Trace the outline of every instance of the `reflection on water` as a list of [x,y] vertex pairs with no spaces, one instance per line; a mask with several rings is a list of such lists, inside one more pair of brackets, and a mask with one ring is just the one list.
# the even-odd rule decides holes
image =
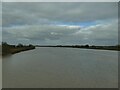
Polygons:
[[37,48],[37,49],[29,51],[21,52],[6,58],[3,58],[3,88],[42,88],[46,87],[53,88],[51,87],[60,88],[66,88],[64,87],[71,88],[98,88],[111,88],[118,87],[118,53],[117,51],[113,51],[99,50],[101,51],[95,50],[80,49],[60,48]]

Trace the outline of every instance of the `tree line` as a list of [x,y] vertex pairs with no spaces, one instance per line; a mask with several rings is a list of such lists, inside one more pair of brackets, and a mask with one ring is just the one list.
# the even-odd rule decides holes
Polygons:
[[2,46],[13,47],[27,47],[25,46],[29,47],[33,47],[35,45],[30,44],[28,45],[24,45],[20,43],[17,45],[11,45],[6,42],[2,42]]

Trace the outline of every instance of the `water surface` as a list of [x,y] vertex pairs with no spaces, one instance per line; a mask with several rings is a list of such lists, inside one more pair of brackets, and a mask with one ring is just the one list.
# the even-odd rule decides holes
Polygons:
[[43,47],[41,48],[37,48],[33,50],[23,52],[4,58],[3,59],[3,88],[114,88],[118,87],[118,52],[116,51],[98,50],[94,50],[90,49],[90,50],[85,49],[71,48],[51,48]]

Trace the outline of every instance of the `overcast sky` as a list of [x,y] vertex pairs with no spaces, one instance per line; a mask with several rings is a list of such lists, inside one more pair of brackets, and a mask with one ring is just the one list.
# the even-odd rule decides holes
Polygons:
[[50,2],[52,3],[32,2],[21,2],[17,3],[13,2],[4,2],[2,5],[2,23],[3,37],[3,41],[5,41],[11,44],[16,44],[20,43],[27,44],[31,43],[32,44],[51,45],[55,45],[60,44],[65,45],[69,44],[70,45],[80,44],[101,45],[114,45],[118,44],[118,7],[118,3],[116,2],[102,2],[104,3],[96,2],[86,2],[82,3],[82,2],[67,3],[63,2],[56,3]]

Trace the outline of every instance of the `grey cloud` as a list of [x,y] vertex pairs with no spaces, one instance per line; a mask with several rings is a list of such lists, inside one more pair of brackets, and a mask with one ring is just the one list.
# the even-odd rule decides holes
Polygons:
[[[72,29],[65,26],[61,26],[45,25],[39,25],[25,26],[6,28],[3,29],[3,34],[5,38],[2,38],[6,41],[9,41],[9,39],[13,39],[16,38],[18,42],[21,42],[21,40],[25,42],[28,41],[34,42],[36,41],[41,43],[42,41],[42,44],[89,44],[93,44],[93,43],[98,45],[102,44],[107,45],[111,44],[112,45],[117,44],[118,33],[117,29],[118,25],[117,24],[117,20],[109,22],[106,23],[103,23],[96,25],[91,26],[82,28],[73,27]],[[6,38],[9,37],[11,38]]]
[[7,40],[8,42],[9,38],[7,38],[7,36],[12,38],[12,39],[16,38],[28,40],[38,40],[42,41],[47,40],[59,40],[60,38],[64,38],[69,36],[73,33],[77,32],[79,29],[78,27],[73,27],[72,29],[65,26],[61,26],[45,25],[34,25],[30,26],[21,26],[17,27],[19,26],[8,28],[10,27],[4,28],[3,29],[3,33],[4,37],[3,40]]
[[82,40],[85,40],[87,44],[87,42],[88,42],[92,44],[95,43],[93,44],[101,45],[105,44],[103,45],[114,45],[118,44],[118,20],[115,20],[110,22],[104,23],[103,23],[96,25],[91,26],[84,28],[74,34],[78,37],[79,37],[79,36],[83,38]]
[[[117,22],[118,14],[117,7],[118,9],[117,2],[99,3],[81,3],[83,2],[77,3],[49,3],[44,3],[42,2],[38,3],[28,2],[14,3],[10,3],[4,2],[3,5],[3,16],[2,20],[3,24],[3,41],[6,41],[11,43],[15,43],[19,42],[23,43],[46,44],[94,44],[101,45],[105,44],[108,45],[117,44],[118,31],[117,27],[118,23]],[[74,26],[68,25],[69,26],[64,26],[65,23],[69,23],[71,22],[75,23],[84,22],[95,22],[102,21],[96,25],[92,25],[84,27],[78,28],[78,26],[72,27]],[[62,24],[64,25],[62,27],[61,23]]]
[[[4,2],[83,2],[83,0],[1,0]],[[94,0],[84,0],[84,2],[119,2],[119,0],[113,0],[115,1],[111,0],[96,0],[98,1]]]
[[40,23],[41,25],[43,21],[44,24],[49,22],[50,23],[57,21],[66,22],[76,22],[91,21],[104,19],[108,19],[117,18],[117,12],[118,14],[117,7],[118,9],[117,2],[112,2],[102,3],[95,2],[97,3],[88,3],[90,2],[82,3],[83,2],[77,3],[79,2],[75,3],[45,3],[41,2],[37,3],[30,2],[22,3],[23,2],[17,3],[10,3],[4,2],[3,5],[3,25],[6,24],[10,24],[10,23],[14,24],[18,23],[29,24]]

